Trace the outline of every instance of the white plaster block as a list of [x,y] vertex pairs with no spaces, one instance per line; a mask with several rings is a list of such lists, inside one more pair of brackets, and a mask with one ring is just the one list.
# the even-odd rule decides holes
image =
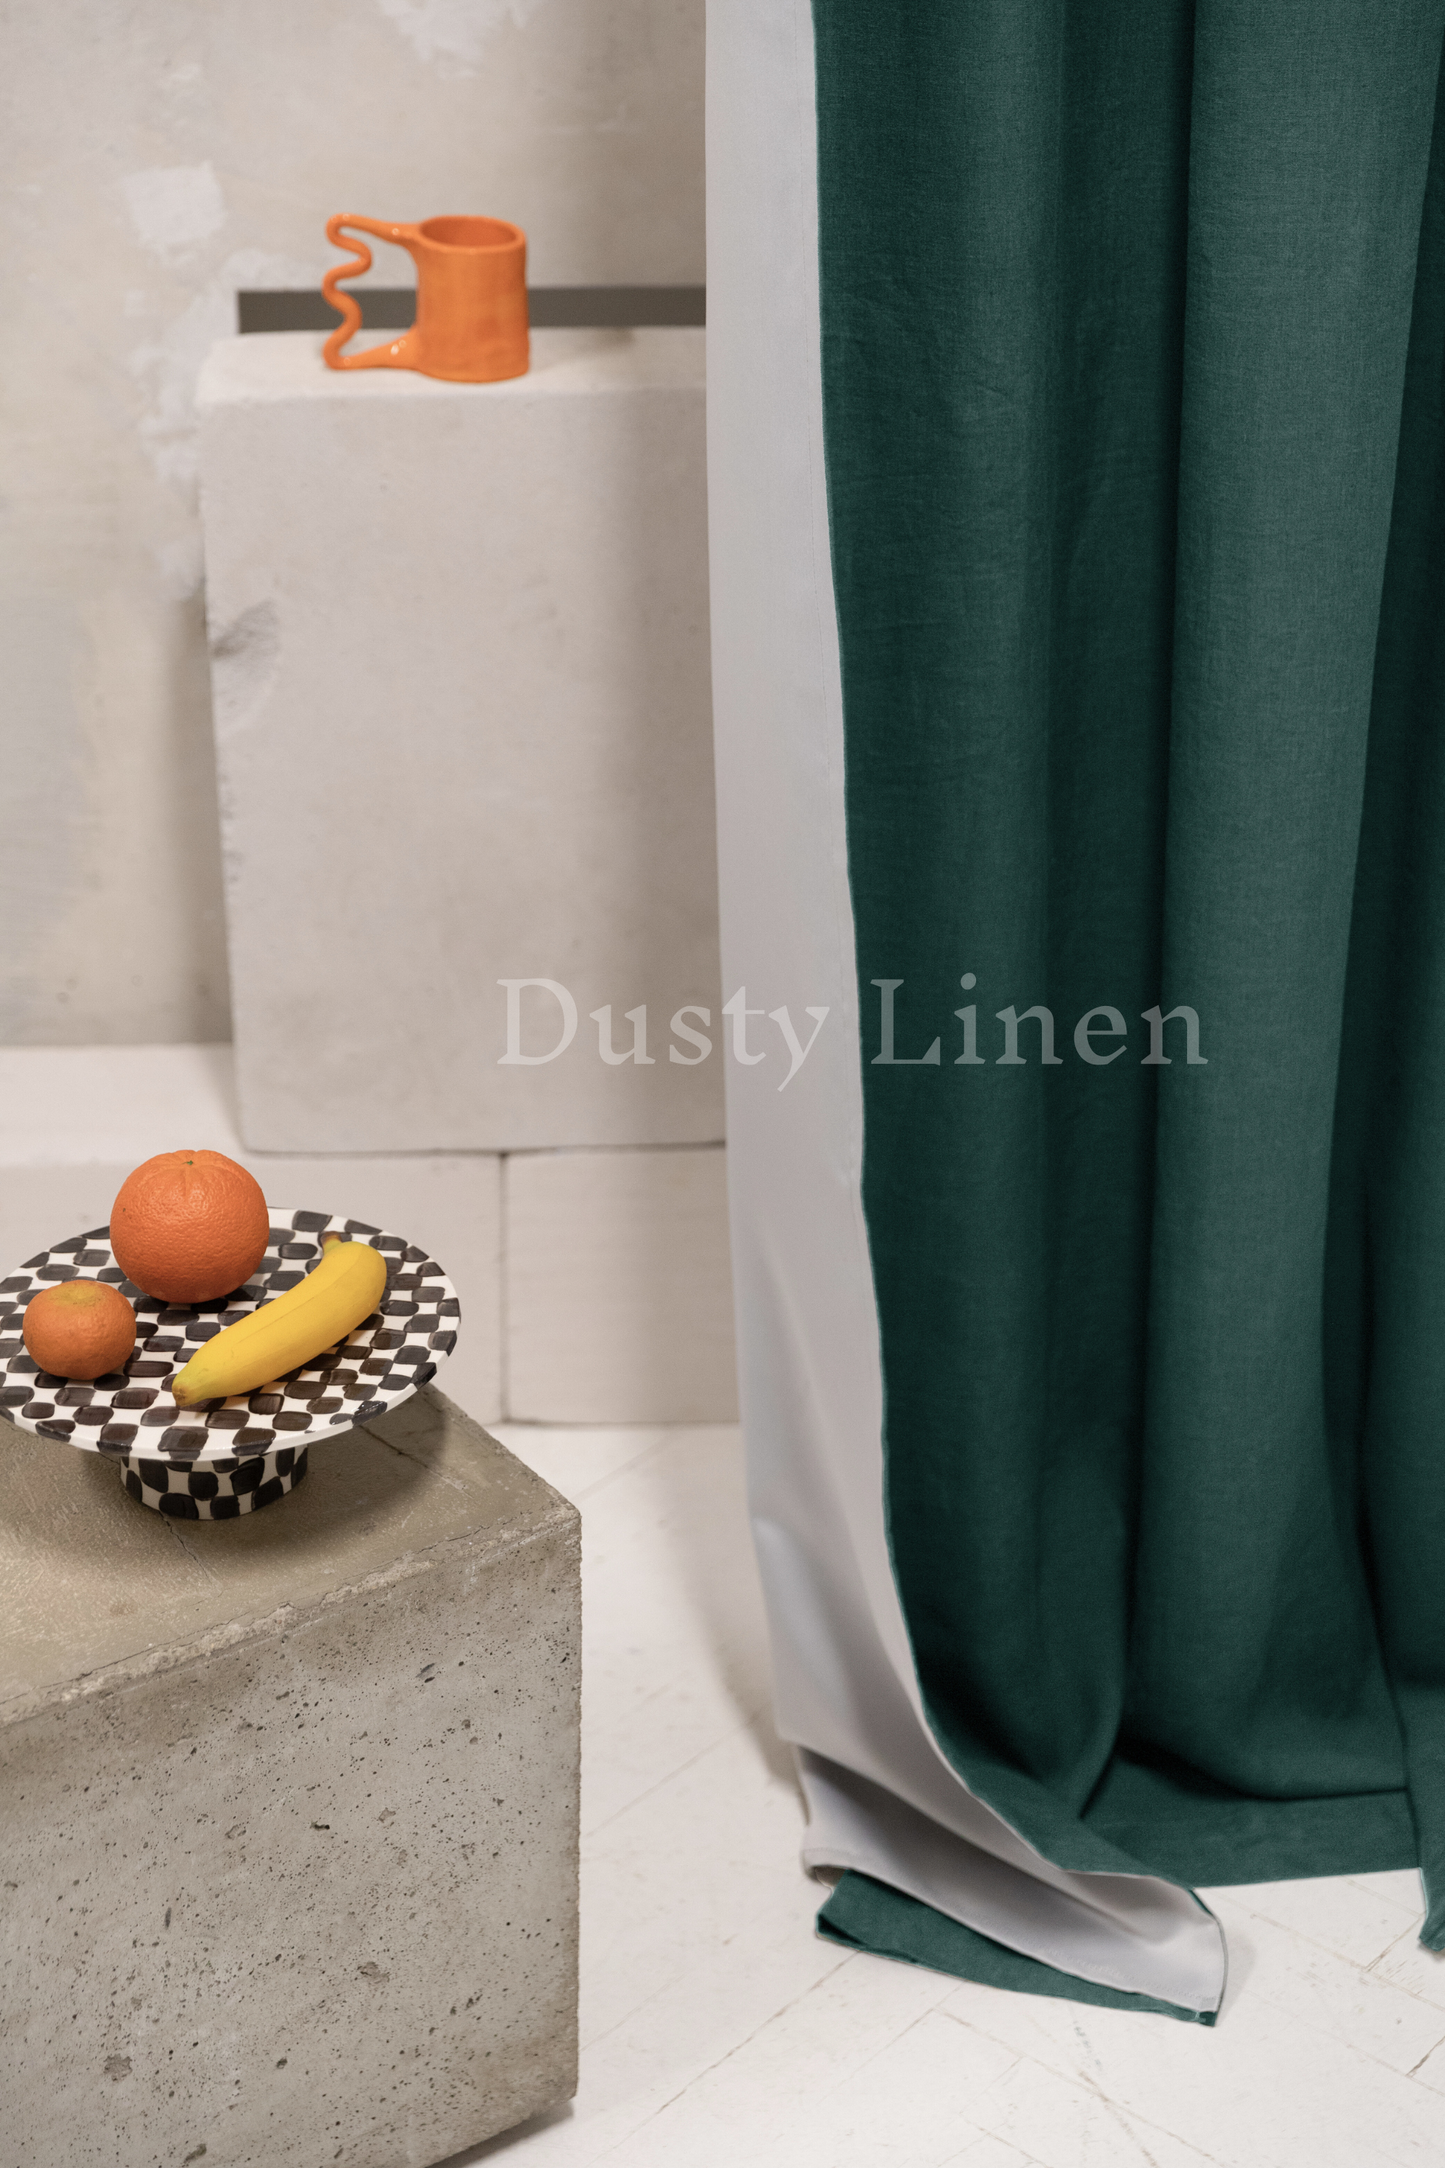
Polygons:
[[504,1162],[506,1397],[510,1419],[546,1423],[677,1423],[734,1421],[737,1411],[724,1152],[712,1150],[594,1151],[513,1155]]
[[189,1143],[235,1155],[240,1142],[235,1122],[232,1053],[228,1043],[146,1045],[41,1045],[0,1047],[0,1166],[41,1168],[110,1161],[134,1165],[148,1156]]
[[445,1265],[461,1304],[461,1324],[456,1346],[440,1376],[448,1397],[479,1423],[497,1419],[502,1409],[501,1287],[501,1160],[493,1154],[429,1154],[346,1157],[273,1157],[243,1150],[237,1155],[255,1174],[269,1197],[345,1198],[347,1214],[405,1234]]
[[0,1270],[72,1233],[105,1224],[119,1184],[136,1164],[157,1152],[192,1144],[223,1152],[250,1168],[273,1203],[313,1204],[392,1228],[425,1246],[446,1268],[462,1303],[462,1329],[444,1375],[448,1394],[474,1419],[486,1423],[501,1413],[501,1177],[498,1157],[484,1154],[409,1154],[354,1156],[279,1156],[249,1152],[236,1133],[230,1047],[0,1048]]
[[[447,1392],[473,1419],[486,1424],[499,1416],[502,1406],[501,1160],[494,1155],[426,1155],[343,1158],[278,1157],[252,1153],[238,1146],[232,1154],[257,1177],[270,1201],[338,1211],[405,1234],[443,1263],[463,1307],[458,1342],[443,1371]],[[0,1269],[21,1261],[69,1234],[107,1224],[115,1195],[126,1176],[145,1154],[137,1152],[122,1161],[45,1168],[0,1166]],[[203,1141],[206,1148],[228,1150],[227,1144],[185,1137],[181,1141]]]
[[566,2098],[575,2085],[579,1593],[577,1512],[431,1389],[389,1416],[315,1452],[296,1493],[243,1522],[175,1524],[130,1503],[107,1464],[0,1426],[0,1798],[4,1804],[6,1960],[0,1979],[6,2161],[18,2168],[82,2168],[205,2159],[206,2168],[422,2168]]
[[[253,337],[216,346],[201,380],[203,504],[241,1130],[255,1150],[455,1150],[713,1141],[722,1135],[721,1055],[688,1067],[668,1059],[668,1019],[684,1003],[719,1009],[706,575],[703,333],[653,331],[535,333],[531,374],[503,385],[448,385],[410,372],[328,373],[312,336]],[[536,1066],[504,1063],[507,977],[555,979],[575,998],[580,1028],[566,1052]],[[615,1046],[629,1042],[624,1011],[647,1005],[649,1063],[604,1063],[591,1011],[611,1005]],[[521,1051],[541,1054],[556,1042],[557,1005],[534,992]]]

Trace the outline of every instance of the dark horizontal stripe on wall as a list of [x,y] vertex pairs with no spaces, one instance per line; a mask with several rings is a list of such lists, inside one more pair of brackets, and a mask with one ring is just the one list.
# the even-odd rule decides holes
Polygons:
[[[529,317],[534,328],[701,326],[705,323],[705,288],[701,286],[590,286],[529,288]],[[237,292],[238,328],[241,334],[310,330],[330,331],[340,319],[319,290],[253,290]],[[391,330],[408,328],[414,320],[415,288],[355,288],[365,329]]]

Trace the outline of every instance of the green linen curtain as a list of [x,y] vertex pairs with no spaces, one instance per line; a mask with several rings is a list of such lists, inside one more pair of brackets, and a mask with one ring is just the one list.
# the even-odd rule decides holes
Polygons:
[[[839,643],[864,1108],[863,1198],[881,1338],[888,1537],[929,1724],[966,1786],[1056,1865],[1207,1883],[1422,1864],[1430,1897],[1424,1940],[1445,1948],[1445,140],[1441,0],[814,1],[823,436]],[[854,1873],[823,1912],[825,1932],[972,1972],[968,1930]],[[1187,1016],[1151,1030],[1145,1011],[1195,1010],[1199,1060],[1187,1059]],[[1055,1018],[1055,1063],[1044,1052],[1039,1003]]]

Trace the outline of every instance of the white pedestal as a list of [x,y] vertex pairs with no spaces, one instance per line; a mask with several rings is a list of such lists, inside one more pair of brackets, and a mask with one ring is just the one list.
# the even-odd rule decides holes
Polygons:
[[[366,1151],[710,1142],[723,1134],[707,636],[703,335],[700,331],[535,333],[533,372],[504,385],[450,385],[405,372],[328,373],[310,334],[236,339],[214,348],[201,382],[203,502],[241,1128],[254,1150]],[[556,979],[576,1000],[577,1035],[565,1054],[540,1065],[507,1065],[505,977]],[[711,1010],[714,1053],[695,1067],[669,1060],[669,1018],[687,1003]],[[605,1063],[591,1012],[610,1004],[614,1050],[633,1043],[624,1012],[646,1004],[649,1065]],[[559,1005],[535,988],[524,996],[522,1052],[544,1053],[558,1039]]]

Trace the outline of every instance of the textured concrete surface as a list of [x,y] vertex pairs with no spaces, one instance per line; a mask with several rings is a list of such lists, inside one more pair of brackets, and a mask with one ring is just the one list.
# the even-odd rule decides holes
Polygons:
[[[539,284],[693,284],[703,279],[702,0],[272,0],[229,9],[180,0],[53,0],[4,10],[5,397],[0,413],[0,623],[7,691],[0,728],[8,827],[0,873],[7,938],[0,956],[0,1040],[34,1043],[225,1038],[229,1029],[196,487],[195,380],[209,345],[234,331],[237,289],[318,285],[332,252],[323,225],[339,209],[404,221],[444,212],[493,212],[528,229],[531,277]],[[409,259],[381,246],[372,282],[407,284]]]
[[[450,385],[409,372],[328,373],[306,334],[248,337],[218,344],[201,379],[203,497],[241,1134],[258,1151],[388,1151],[716,1142],[723,1130],[707,602],[703,331],[538,332],[530,375],[498,385]],[[555,980],[572,997],[575,1038],[557,1055],[566,1009],[545,989],[521,993],[519,1061],[508,1061],[506,978]],[[690,1004],[713,1020],[705,1058],[671,1024]],[[628,1020],[646,1006],[646,1059]]]
[[421,2168],[567,2097],[575,2078],[578,1613],[577,1512],[431,1389],[388,1418],[312,1455],[312,1475],[291,1498],[248,1521],[178,1528],[126,1500],[109,1465],[0,1426],[0,1787],[5,1834],[0,2040],[6,2168],[144,2168],[204,2160],[207,2168]]

